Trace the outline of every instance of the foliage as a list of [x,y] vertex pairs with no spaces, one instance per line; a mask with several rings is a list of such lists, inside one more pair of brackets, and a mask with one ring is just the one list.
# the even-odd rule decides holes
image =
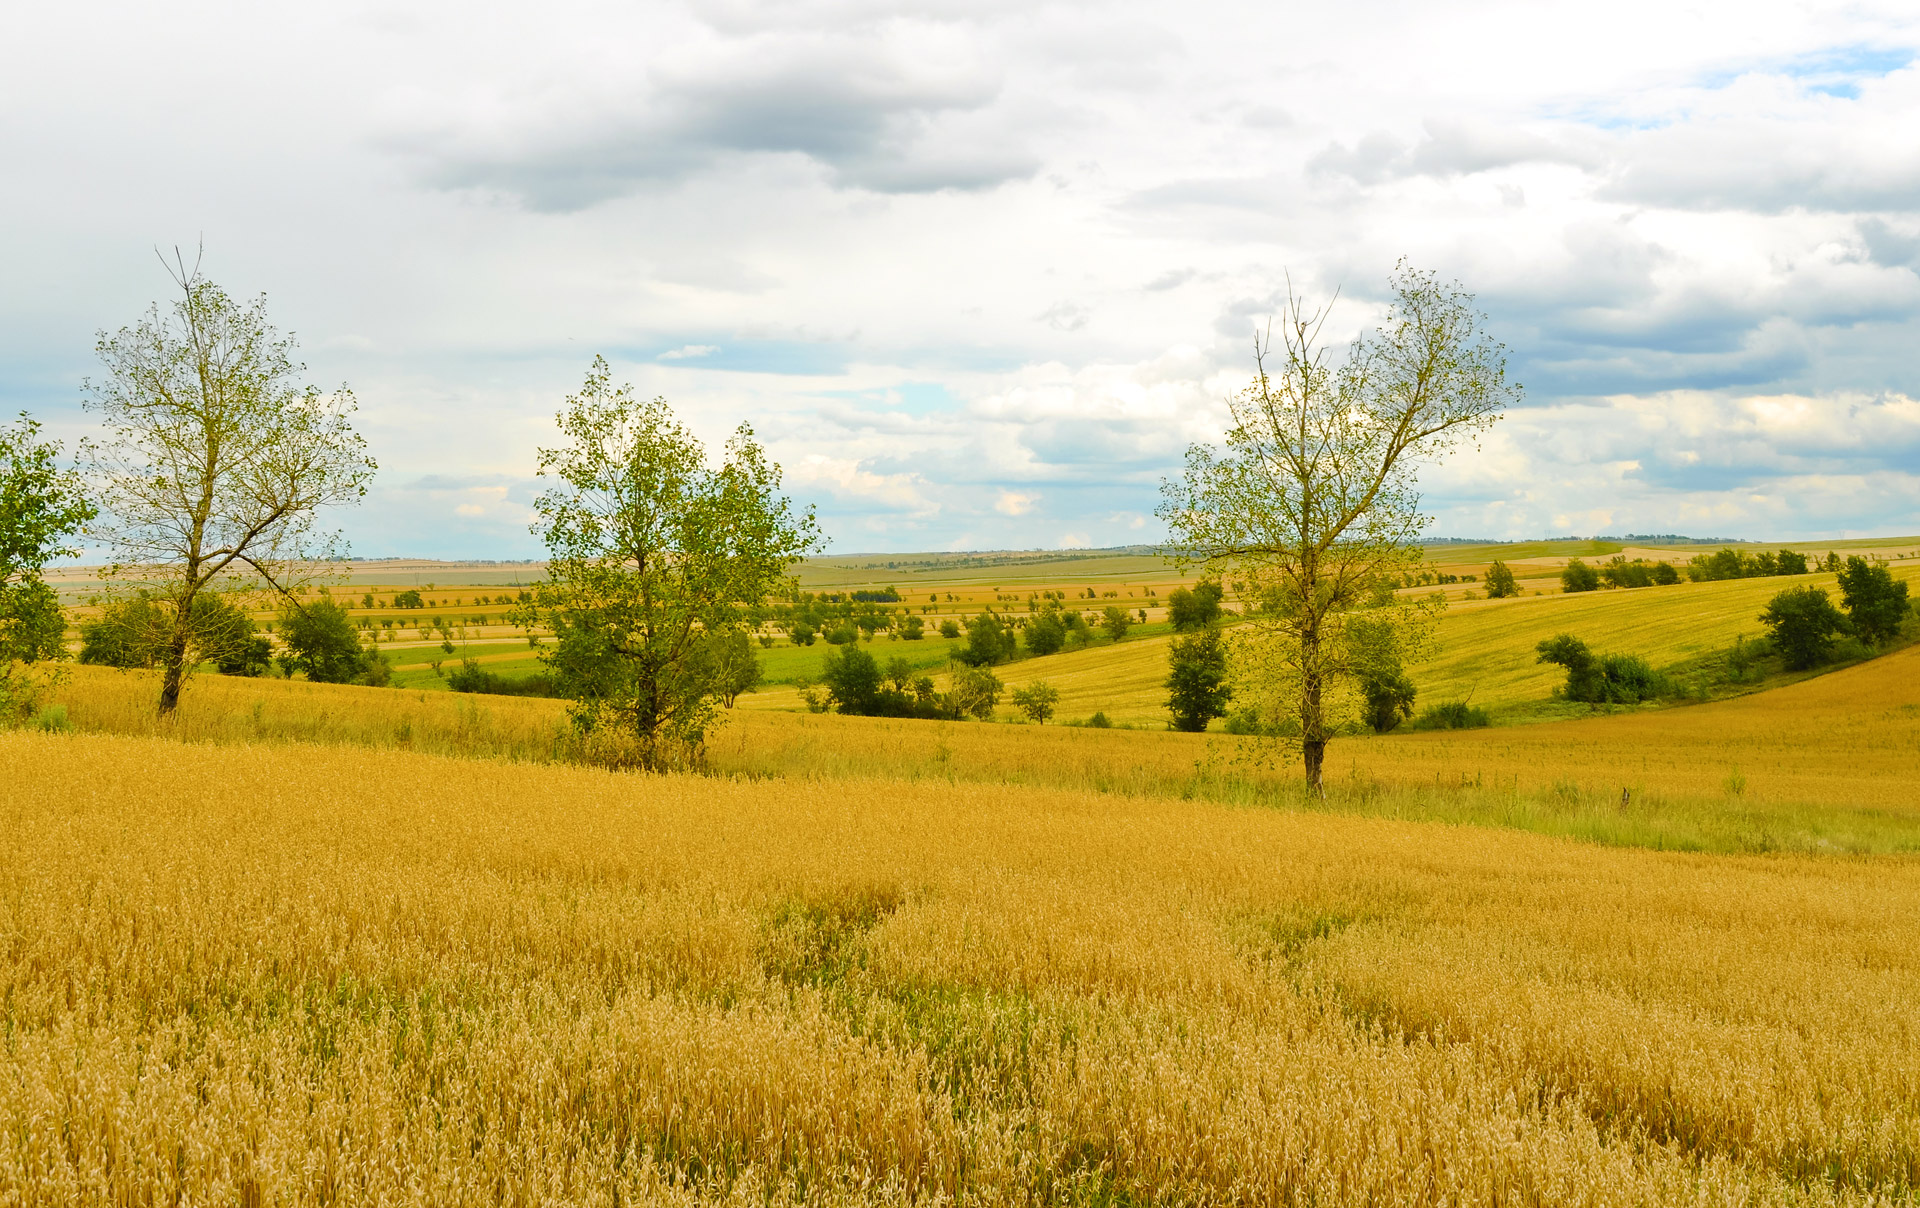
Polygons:
[[697,644],[695,658],[703,664],[699,675],[714,685],[714,690],[726,708],[732,708],[740,695],[754,690],[761,681],[762,675],[759,658],[753,648],[752,637],[743,625],[707,635]]
[[1809,669],[1826,661],[1831,655],[1834,637],[1848,627],[1847,618],[1835,607],[1824,589],[1808,586],[1784,589],[1773,597],[1759,619],[1767,625],[1771,642],[1791,670]]
[[1491,599],[1507,598],[1519,595],[1519,589],[1514,574],[1504,561],[1496,559],[1492,562],[1485,576],[1486,596]]
[[1010,697],[1015,707],[1033,722],[1043,724],[1054,714],[1060,695],[1058,690],[1044,681],[1036,681],[1026,686],[1014,689]]
[[614,387],[606,360],[596,357],[580,392],[567,398],[556,419],[566,445],[539,451],[539,473],[559,480],[538,499],[535,529],[549,548],[549,579],[521,615],[546,621],[557,640],[541,657],[557,685],[574,703],[572,717],[583,733],[601,733],[607,758],[656,770],[694,758],[731,684],[726,660],[712,657],[713,645],[748,627],[748,615],[787,583],[787,567],[821,543],[811,508],[799,515],[779,493],[781,476],[744,424],[729,439],[722,464],[710,470],[701,443],[677,420],[665,399],[638,401],[629,385]]
[[1169,673],[1165,684],[1169,691],[1167,706],[1172,716],[1171,729],[1192,732],[1204,731],[1211,720],[1224,715],[1234,691],[1228,682],[1226,645],[1221,628],[1211,625],[1175,638],[1169,645]]
[[1101,614],[1100,627],[1112,641],[1117,642],[1123,639],[1133,623],[1133,616],[1126,608],[1116,605],[1108,605]]
[[1446,730],[1461,730],[1483,728],[1491,726],[1491,716],[1486,709],[1472,706],[1463,701],[1452,701],[1430,706],[1408,724],[1408,729],[1419,731]]
[[1394,624],[1395,615],[1391,610],[1376,609],[1348,619],[1344,635],[1349,648],[1348,662],[1358,683],[1362,700],[1361,720],[1376,733],[1388,733],[1411,714],[1417,690],[1403,669],[1407,647],[1404,633]]
[[222,593],[197,594],[184,626],[177,615],[177,600],[138,592],[131,596],[107,600],[97,617],[81,625],[82,648],[79,658],[82,663],[123,668],[152,668],[162,665],[169,645],[184,631],[186,638],[186,657],[194,664],[211,661],[225,674],[258,675],[266,671],[265,639],[257,637],[254,625],[243,610]]
[[540,673],[524,676],[512,677],[486,671],[476,658],[462,658],[460,667],[446,675],[448,687],[454,692],[506,696],[540,697],[551,698],[560,695],[549,676]]
[[1538,662],[1558,665],[1566,669],[1567,679],[1559,695],[1570,701],[1597,704],[1635,704],[1654,699],[1671,691],[1671,685],[1640,656],[1615,654],[1595,655],[1583,641],[1569,634],[1561,634],[1537,644]]
[[1049,606],[1027,622],[1024,632],[1025,642],[1030,653],[1037,656],[1051,655],[1060,651],[1066,642],[1067,630],[1056,608]]
[[952,655],[955,659],[969,667],[987,667],[1008,661],[1015,656],[1017,637],[1013,628],[992,613],[980,613],[967,626],[967,644]]
[[303,605],[292,601],[281,611],[276,631],[285,648],[279,658],[288,671],[299,670],[315,683],[361,683],[383,678],[384,654],[363,648],[347,611],[324,593],[318,600]]
[[167,603],[161,615],[173,625],[157,644],[161,714],[173,712],[194,661],[196,602],[203,593],[253,588],[287,599],[346,551],[338,535],[315,531],[318,509],[363,498],[376,466],[349,421],[356,404],[345,386],[330,394],[296,383],[304,368],[293,359],[294,341],[280,336],[267,322],[264,297],[244,306],[180,260],[175,280],[181,295],[164,314],[156,305],[141,322],[96,342],[108,376],[85,386],[106,430],[101,442],[82,449],[89,476],[100,488],[107,519],[99,530],[115,556],[108,576]]
[[0,669],[10,663],[63,659],[65,622],[56,593],[41,578],[44,567],[52,558],[78,556],[72,540],[97,513],[77,475],[58,466],[59,445],[39,439],[40,426],[23,412],[16,423],[0,426]]
[[1563,592],[1570,593],[1593,591],[1599,589],[1600,581],[1597,572],[1580,558],[1572,558],[1563,569],[1560,576]]
[[991,720],[1005,685],[984,665],[964,667],[953,675],[949,693],[956,716],[972,716],[982,720]]
[[410,589],[396,593],[391,606],[398,609],[421,609],[425,607],[425,602],[420,592],[416,589]]
[[1909,611],[1909,584],[1894,579],[1886,566],[1858,556],[1850,556],[1838,574],[1842,600],[1854,633],[1863,641],[1872,645],[1883,645],[1897,635]]
[[1222,617],[1223,588],[1219,582],[1203,579],[1191,589],[1183,588],[1175,589],[1168,597],[1168,612],[1169,620],[1177,632],[1188,632],[1210,625]]
[[1679,582],[1679,572],[1668,562],[1652,562],[1642,559],[1628,560],[1622,555],[1616,555],[1599,568],[1599,575],[1610,588],[1641,588],[1658,585],[1673,585]]
[[[1348,616],[1422,560],[1417,538],[1424,526],[1415,479],[1417,468],[1486,430],[1520,391],[1505,378],[1504,350],[1483,333],[1484,320],[1463,291],[1401,264],[1391,282],[1392,300],[1385,326],[1357,339],[1337,369],[1317,343],[1324,314],[1309,314],[1296,296],[1287,300],[1276,364],[1268,371],[1273,342],[1255,342],[1255,382],[1230,402],[1231,422],[1224,456],[1202,445],[1189,448],[1183,482],[1164,484],[1160,515],[1170,528],[1170,554],[1182,565],[1199,563],[1247,583],[1260,604],[1248,648],[1266,647],[1255,661],[1270,693],[1288,698],[1288,712],[1297,717],[1307,784],[1322,792],[1325,748],[1338,723],[1328,704],[1353,675],[1342,634]],[[1404,604],[1389,594],[1378,605],[1389,610]]]
[[1694,555],[1687,567],[1687,575],[1694,583],[1746,578],[1801,575],[1808,573],[1809,565],[1806,555],[1790,550],[1749,552],[1728,546],[1709,554]]
[[959,638],[961,631],[958,622],[951,618],[946,618],[939,623],[938,631],[941,637],[949,640]]

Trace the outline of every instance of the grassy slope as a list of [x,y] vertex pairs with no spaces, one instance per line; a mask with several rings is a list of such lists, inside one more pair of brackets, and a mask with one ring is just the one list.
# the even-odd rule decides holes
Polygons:
[[[1789,586],[1813,585],[1838,595],[1833,575],[1822,574],[1564,595],[1556,594],[1453,603],[1439,622],[1437,656],[1412,670],[1422,703],[1466,699],[1492,710],[1497,721],[1586,714],[1587,708],[1554,703],[1550,697],[1565,675],[1558,667],[1537,663],[1536,643],[1561,632],[1572,632],[1598,651],[1638,654],[1659,668],[1693,660],[1730,648],[1739,636],[1758,637],[1765,631],[1757,618],[1772,595]],[[1086,650],[1020,660],[996,669],[1010,687],[1045,680],[1061,690],[1058,716],[1065,721],[1084,718],[1099,710],[1122,724],[1163,725],[1168,633],[1158,624],[1116,645],[1103,642]],[[798,708],[797,694],[776,688],[764,691],[750,703],[755,708]],[[878,655],[899,644],[882,642],[873,647]],[[1911,579],[1917,571],[1904,567],[1896,573]]]

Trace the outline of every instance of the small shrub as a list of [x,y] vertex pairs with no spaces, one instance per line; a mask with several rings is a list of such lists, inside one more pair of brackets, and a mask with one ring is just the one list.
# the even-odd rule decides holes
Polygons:
[[1112,724],[1103,710],[1097,712],[1086,720],[1085,725],[1091,728],[1111,728]]
[[1463,701],[1443,703],[1429,707],[1407,725],[1410,730],[1457,730],[1489,727],[1492,719],[1487,709],[1471,706]]

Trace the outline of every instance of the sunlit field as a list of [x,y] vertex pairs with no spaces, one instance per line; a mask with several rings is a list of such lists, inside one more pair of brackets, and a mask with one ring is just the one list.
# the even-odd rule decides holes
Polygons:
[[0,1183],[12,1200],[48,1203],[765,1202],[1860,1203],[1908,1194],[1920,1169],[1919,879],[1908,861],[1704,856],[1621,851],[1521,834],[1004,785],[652,777],[316,746],[205,746],[146,738],[18,733],[0,736],[6,1037],[0,1052]]
[[[998,667],[1009,685],[1048,679],[1069,722],[1103,711],[1119,726],[897,720],[807,712],[791,685],[744,696],[708,737],[702,774],[645,775],[586,768],[561,700],[200,675],[163,722],[153,673],[72,666],[32,728],[0,736],[0,1204],[1718,1204],[1910,1203],[1920,1163],[1920,646],[1709,702],[1611,712],[1554,703],[1532,645],[1557,631],[1678,667],[1753,633],[1769,594],[1809,576],[1452,604],[1419,682],[1423,701],[1470,697],[1516,725],[1335,739],[1323,798],[1305,793],[1295,752],[1276,740],[1164,729],[1165,632]],[[938,566],[957,616],[1074,582],[1040,562]],[[1074,564],[1088,589],[1162,601],[1180,580],[1120,556]],[[505,613],[493,584],[434,585],[434,610]],[[866,648],[938,672],[950,643],[882,639]],[[494,650],[470,634],[460,649],[508,666],[533,654],[504,619]],[[825,643],[763,650],[771,674],[803,676]],[[809,574],[872,574],[854,558]],[[395,662],[445,651],[416,639]]]

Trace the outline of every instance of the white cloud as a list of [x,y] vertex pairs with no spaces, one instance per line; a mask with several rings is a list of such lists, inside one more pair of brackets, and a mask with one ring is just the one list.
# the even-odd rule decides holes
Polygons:
[[1169,4],[698,0],[683,6],[453,6],[237,10],[178,0],[164,5],[23,8],[0,50],[0,156],[35,188],[0,191],[0,222],[33,232],[0,292],[0,414],[28,407],[69,441],[89,431],[73,403],[97,330],[130,322],[166,289],[150,249],[206,234],[209,271],[241,297],[264,291],[323,386],[350,381],[382,475],[366,510],[340,517],[364,551],[528,555],[535,447],[553,441],[551,414],[600,351],[645,394],[665,394],[710,444],[750,420],[828,527],[870,547],[1031,544],[1056,531],[1101,544],[1153,539],[1156,490],[1190,441],[1219,438],[1225,396],[1245,383],[1250,334],[1289,283],[1318,298],[1345,288],[1327,329],[1334,348],[1377,319],[1386,272],[1402,254],[1475,288],[1530,395],[1476,457],[1429,471],[1425,487],[1442,531],[1524,535],[1567,524],[1758,531],[1914,527],[1912,406],[1920,375],[1920,157],[1910,130],[1920,99],[1920,14],[1904,3],[1556,6],[1376,4],[1356,42],[1351,10]]
[[994,506],[996,511],[1004,515],[1012,517],[1023,516],[1030,512],[1037,501],[1037,496],[1031,494],[1003,490],[998,493]]

